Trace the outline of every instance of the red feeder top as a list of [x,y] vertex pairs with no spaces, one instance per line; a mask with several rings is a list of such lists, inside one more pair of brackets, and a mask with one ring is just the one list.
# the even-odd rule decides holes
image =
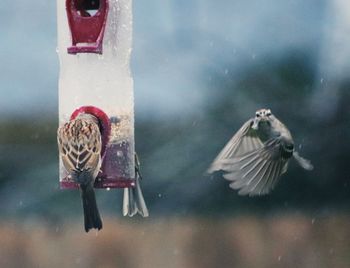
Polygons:
[[[108,0],[66,0],[66,10],[68,18],[69,27],[71,32],[72,38],[72,46],[68,48],[68,54],[85,53],[97,53],[102,54],[102,45],[105,27],[107,19],[108,11]],[[90,15],[87,11],[89,9],[97,9],[97,11],[94,15]]]

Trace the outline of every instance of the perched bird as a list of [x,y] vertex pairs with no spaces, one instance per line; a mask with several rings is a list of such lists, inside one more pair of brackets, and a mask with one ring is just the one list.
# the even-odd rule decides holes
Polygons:
[[229,187],[239,190],[239,195],[245,195],[249,194],[251,196],[268,194],[275,186],[280,176],[286,172],[290,158],[292,157],[298,162],[300,166],[307,170],[312,170],[313,167],[309,160],[302,158],[295,149],[293,140],[290,132],[285,125],[272,114],[270,109],[261,109],[256,112],[255,117],[248,120],[231,139],[218,155],[209,168],[207,173],[213,173],[217,171],[224,171],[223,177],[231,182]]
[[148,217],[149,213],[146,205],[144,199],[140,185],[140,181],[142,178],[140,171],[140,163],[137,155],[135,152],[135,187],[126,188],[124,189],[123,206],[123,215],[127,217],[127,215],[131,217],[138,213],[143,217]]
[[99,212],[97,207],[94,189],[94,182],[100,170],[101,164],[101,135],[96,117],[89,114],[81,113],[75,118],[58,129],[58,144],[61,160],[68,174],[80,187],[84,213],[84,224],[86,233],[93,228],[100,230],[102,227],[102,223]]

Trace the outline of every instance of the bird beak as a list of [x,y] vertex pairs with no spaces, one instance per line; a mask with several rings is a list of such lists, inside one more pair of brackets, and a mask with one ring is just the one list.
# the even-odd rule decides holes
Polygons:
[[258,130],[258,128],[259,120],[255,119],[254,119],[252,127],[252,129],[257,130]]

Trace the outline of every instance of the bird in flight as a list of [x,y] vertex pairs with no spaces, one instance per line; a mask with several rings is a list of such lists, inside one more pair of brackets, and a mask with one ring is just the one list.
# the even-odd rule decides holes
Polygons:
[[291,134],[287,127],[272,114],[270,109],[261,109],[255,112],[255,117],[248,120],[229,141],[212,163],[207,172],[212,173],[219,171],[224,171],[223,177],[231,182],[230,187],[238,191],[239,195],[247,195],[251,196],[268,194],[275,186],[282,174],[287,171],[289,160],[293,157],[301,167],[307,170],[312,170],[313,166],[310,161],[301,157],[295,149],[293,139]]

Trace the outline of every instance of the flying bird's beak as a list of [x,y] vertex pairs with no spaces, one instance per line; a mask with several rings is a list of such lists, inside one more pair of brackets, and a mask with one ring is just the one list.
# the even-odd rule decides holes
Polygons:
[[257,130],[258,130],[258,126],[260,119],[259,121],[256,117],[253,122],[252,129]]

